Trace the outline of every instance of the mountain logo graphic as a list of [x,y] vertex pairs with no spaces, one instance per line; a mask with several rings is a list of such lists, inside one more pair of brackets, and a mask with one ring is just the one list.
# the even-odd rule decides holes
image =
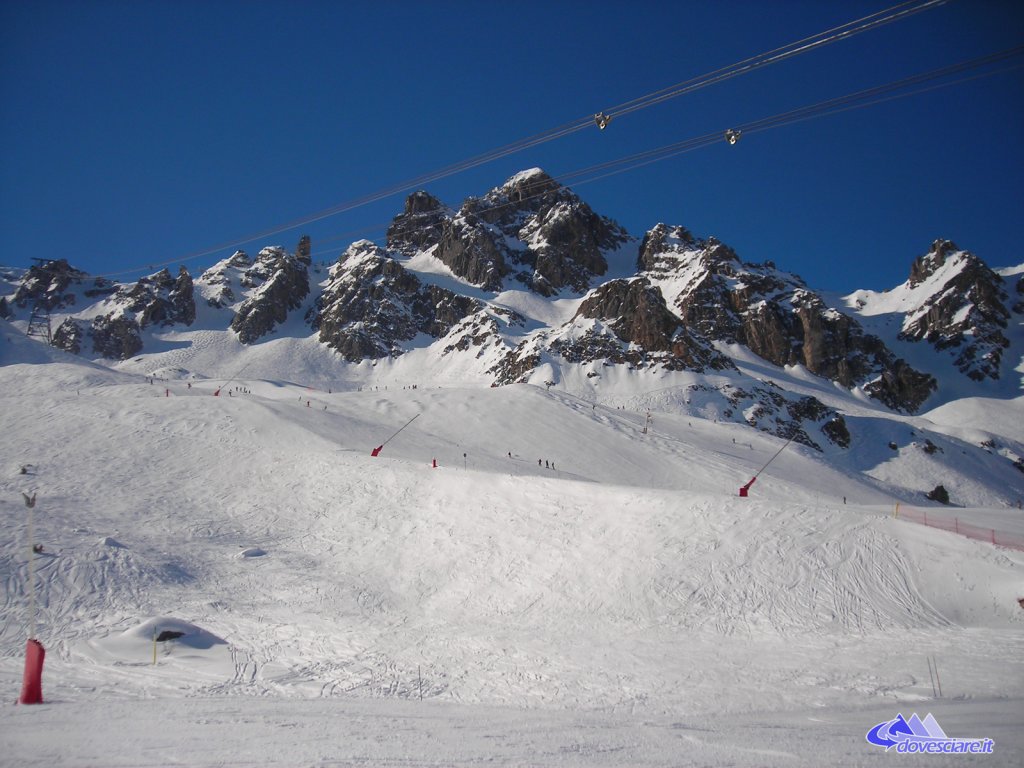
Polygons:
[[908,718],[899,713],[895,719],[879,723],[867,732],[866,739],[870,744],[903,753],[946,754],[992,754],[994,747],[993,739],[986,738],[952,738],[947,736],[930,712],[923,720],[915,713]]

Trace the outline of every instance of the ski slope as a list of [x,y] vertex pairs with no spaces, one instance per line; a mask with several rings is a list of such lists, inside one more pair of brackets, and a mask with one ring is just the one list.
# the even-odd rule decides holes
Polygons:
[[[892,518],[894,502],[906,497],[900,462],[875,478],[863,471],[869,447],[842,463],[800,446],[787,447],[742,500],[735,493],[783,444],[771,435],[682,413],[659,413],[645,434],[646,413],[529,385],[487,389],[380,384],[329,392],[280,379],[207,379],[182,369],[158,379],[102,368],[7,333],[0,344],[0,509],[8,535],[0,544],[3,580],[0,679],[12,702],[20,688],[30,609],[27,520],[21,492],[38,492],[33,538],[45,548],[33,561],[36,634],[47,648],[43,706],[3,708],[0,763],[14,765],[873,765],[895,759],[863,740],[867,729],[902,712],[932,712],[950,735],[994,738],[997,749],[985,765],[1018,765],[1024,752],[1024,609],[1024,555]],[[975,519],[1013,522],[1004,508],[959,510]],[[941,668],[943,697],[935,698],[928,657]],[[154,644],[154,635],[170,628],[183,636]]]

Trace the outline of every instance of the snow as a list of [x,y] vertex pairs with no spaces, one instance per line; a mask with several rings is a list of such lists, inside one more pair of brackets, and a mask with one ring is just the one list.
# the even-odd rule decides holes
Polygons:
[[[214,331],[192,331],[193,343],[110,369],[43,347],[4,324],[0,328],[0,514],[10,535],[0,542],[4,598],[0,631],[0,684],[13,702],[20,688],[29,615],[28,544],[23,491],[38,493],[33,539],[45,547],[33,560],[37,636],[47,648],[42,705],[4,707],[0,716],[0,763],[23,766],[254,765],[884,765],[897,759],[864,741],[868,729],[899,714],[931,713],[949,736],[995,739],[985,765],[1019,765],[1024,751],[1024,609],[1024,554],[892,517],[931,468],[964,462],[962,487],[981,502],[956,514],[1016,531],[1023,513],[1007,508],[1014,476],[954,453],[993,433],[1024,452],[1017,401],[950,403],[921,417],[889,418],[831,388],[863,443],[825,456],[801,446],[786,447],[742,500],[736,491],[783,446],[781,440],[745,427],[699,418],[703,402],[682,397],[692,373],[670,379],[611,370],[597,385],[581,373],[549,390],[527,385],[488,389],[457,378],[441,388],[419,349],[391,362],[342,370],[303,339],[286,336],[245,349]],[[927,659],[941,671],[943,696],[933,693]],[[933,456],[914,446],[927,437],[943,450]],[[789,386],[799,375],[764,368]],[[158,369],[174,373],[152,385],[145,376]],[[225,378],[251,362],[249,370],[226,386]],[[645,433],[646,408],[655,406],[653,426]],[[168,628],[181,637],[154,642]]]
[[535,167],[518,172],[509,178],[502,186],[502,188],[509,188],[521,183],[527,181],[536,177],[545,175],[544,171],[539,167]]
[[844,298],[845,305],[865,316],[896,313],[908,313],[904,325],[909,327],[916,318],[914,311],[920,312],[924,301],[932,297],[938,297],[948,282],[962,271],[967,255],[963,250],[953,253],[925,279],[913,286],[909,280],[893,289],[881,292],[862,290],[855,291]]

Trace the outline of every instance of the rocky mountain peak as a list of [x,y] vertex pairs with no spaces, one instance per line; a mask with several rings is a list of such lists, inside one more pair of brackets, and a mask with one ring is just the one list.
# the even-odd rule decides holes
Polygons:
[[914,261],[907,286],[917,305],[906,314],[900,338],[905,340],[926,341],[939,350],[953,355],[956,368],[974,380],[999,379],[1003,352],[1010,344],[1006,334],[1011,314],[1010,301],[1003,278],[972,253],[958,249],[950,240],[936,240],[928,252]]
[[403,213],[394,219],[387,233],[388,248],[408,256],[428,251],[460,277],[483,289],[496,292],[504,289],[509,279],[547,297],[566,289],[582,293],[590,288],[594,278],[604,275],[609,267],[604,254],[618,247],[630,238],[617,224],[594,213],[582,200],[538,168],[517,174],[482,197],[469,197],[455,212],[424,191],[408,196]]
[[950,240],[938,239],[933,242],[929,251],[915,260],[912,265],[909,281],[910,287],[915,287],[933,275],[938,269],[946,264],[947,258],[962,251]]
[[394,218],[386,233],[388,249],[410,256],[436,246],[445,236],[447,229],[451,227],[454,211],[449,209],[433,195],[421,190],[410,194],[406,199],[403,212]]
[[472,205],[484,218],[492,223],[506,223],[514,220],[525,212],[536,213],[547,209],[560,202],[581,202],[573,193],[561,185],[539,168],[534,168],[527,171],[521,172],[508,179],[505,183],[487,193],[477,205]]
[[254,342],[271,332],[278,325],[285,322],[289,312],[300,308],[310,289],[307,265],[310,244],[307,236],[300,241],[299,252],[306,248],[307,260],[303,260],[299,255],[292,255],[279,246],[266,247],[261,250],[252,264],[242,272],[240,282],[243,287],[251,289],[248,296],[239,307],[231,323],[232,330],[236,331],[241,342],[247,344]]

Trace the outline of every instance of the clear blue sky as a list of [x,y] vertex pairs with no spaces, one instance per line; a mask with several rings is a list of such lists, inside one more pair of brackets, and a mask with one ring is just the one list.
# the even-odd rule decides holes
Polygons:
[[[63,258],[95,274],[176,260],[197,272],[230,253],[230,249],[185,262],[188,256],[304,217],[894,5],[897,0],[804,0],[520,2],[194,1],[0,1],[0,264],[25,266],[31,257]],[[596,211],[617,220],[638,237],[659,221],[683,225],[699,236],[716,235],[749,261],[774,260],[821,290],[886,289],[906,280],[911,262],[937,238],[950,238],[996,267],[1024,262],[1024,67],[989,78],[745,137],[736,145],[718,144],[575,188]],[[621,118],[604,131],[582,131],[426,186],[456,208],[467,195],[481,194],[518,170],[535,166],[561,174],[1024,43],[1024,4],[1016,0],[952,0],[946,5]],[[244,245],[251,253],[270,243],[293,248],[302,232],[312,234],[316,259],[333,261],[363,226],[374,240],[403,205],[404,194]]]

